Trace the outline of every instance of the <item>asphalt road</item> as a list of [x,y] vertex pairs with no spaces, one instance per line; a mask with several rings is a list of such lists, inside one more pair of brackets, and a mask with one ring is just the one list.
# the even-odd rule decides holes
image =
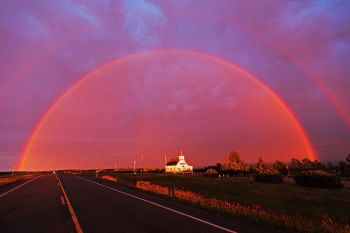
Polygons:
[[[262,224],[239,218],[224,216],[190,206],[168,199],[148,194],[135,189],[111,182],[62,173],[58,175],[83,233],[103,233],[114,232],[127,233],[146,232],[150,233],[167,232],[194,232],[199,233],[214,232],[265,233],[274,233],[281,232],[268,225]],[[45,233],[50,232],[76,232],[76,224],[72,220],[71,214],[68,209],[67,200],[63,206],[61,199],[63,193],[54,174],[49,174],[40,177],[1,197],[2,190],[0,190],[0,233],[14,232],[18,233],[25,232]]]
[[[75,232],[75,229],[66,206],[62,205],[61,200],[61,192],[56,180],[55,176],[51,174],[43,175],[12,191],[3,196],[0,197],[0,233],[35,233],[46,232],[50,233]],[[10,190],[8,188],[0,190],[0,195]],[[23,185],[23,182],[17,185]]]
[[[220,227],[225,228],[234,232],[243,232],[248,233],[267,232],[272,233],[278,231],[268,226],[216,214],[159,197],[154,196],[143,192],[114,183],[93,179],[86,180],[86,178],[67,174],[59,174],[61,180],[78,218],[83,231],[87,233],[98,232],[120,232],[124,233],[145,232],[183,232],[199,232],[203,233],[208,232],[229,232],[219,228]],[[210,223],[217,225],[213,227]],[[200,218],[195,219],[191,217]]]

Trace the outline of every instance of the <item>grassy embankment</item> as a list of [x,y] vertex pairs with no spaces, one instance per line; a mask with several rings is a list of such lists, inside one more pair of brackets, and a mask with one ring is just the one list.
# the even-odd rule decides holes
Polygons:
[[34,174],[32,174],[25,172],[15,172],[13,176],[11,172],[4,172],[0,173],[0,187],[3,187],[10,184],[25,180],[28,180],[34,177]]
[[[221,211],[227,214],[241,215],[252,219],[269,222],[286,228],[294,231],[305,232],[350,232],[349,224],[350,220],[350,180],[343,180],[344,188],[333,190],[309,188],[297,186],[291,183],[277,184],[256,183],[247,177],[215,178],[211,177],[184,175],[150,174],[142,174],[118,173],[117,175],[110,173],[113,177],[117,176],[117,182],[123,183],[132,186],[136,186],[148,191],[161,193],[191,202],[202,207]],[[139,182],[146,181],[146,183]]]

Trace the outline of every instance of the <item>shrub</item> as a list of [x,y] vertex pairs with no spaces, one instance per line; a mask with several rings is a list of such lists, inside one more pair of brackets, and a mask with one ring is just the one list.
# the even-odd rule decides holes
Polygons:
[[258,173],[254,175],[254,181],[258,182],[271,183],[283,183],[283,176],[280,174],[262,173]]
[[117,182],[117,178],[115,177],[110,176],[112,175],[104,175],[100,177],[103,179],[112,181]]
[[171,193],[169,188],[164,186],[154,184],[150,182],[146,181],[137,181],[136,184],[136,188],[143,190],[152,192],[165,195],[169,195]]
[[295,183],[298,185],[302,186],[306,186],[318,188],[341,188],[342,184],[339,178],[335,175],[326,172],[321,170],[313,170],[309,171],[306,171],[294,176]]
[[205,171],[205,175],[210,176],[216,176],[214,177],[218,176],[218,172],[214,169],[213,168],[209,168]]

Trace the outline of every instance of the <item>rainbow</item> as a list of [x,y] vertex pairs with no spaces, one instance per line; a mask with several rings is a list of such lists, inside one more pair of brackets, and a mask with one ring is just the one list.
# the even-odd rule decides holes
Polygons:
[[[186,12],[180,12],[184,15],[188,16],[195,15],[199,16],[208,21],[213,19],[231,25],[240,30],[259,39],[263,43],[267,46],[277,51],[281,55],[302,71],[304,75],[318,86],[322,92],[332,105],[345,124],[350,130],[350,113],[346,107],[340,100],[336,93],[311,70],[305,65],[297,59],[297,57],[288,50],[280,46],[269,38],[265,37],[257,31],[247,27],[240,23],[230,21],[226,19],[219,16],[209,18],[205,15],[203,15],[199,12],[192,11]],[[29,65],[22,69],[18,71],[17,75],[7,83],[0,89],[0,109],[3,102],[2,100],[6,98],[25,77],[25,75],[33,71],[35,67],[47,58],[50,54],[54,53],[57,49],[61,48],[74,38],[87,34],[91,30],[85,30],[78,34],[74,34],[62,41],[53,46],[54,49],[47,51],[36,59],[32,60]],[[229,62],[227,59],[220,58]],[[106,26],[110,24],[107,22]]]
[[142,52],[143,53],[132,54],[119,58],[113,60],[99,67],[83,76],[73,84],[60,96],[55,100],[38,122],[34,128],[29,139],[23,148],[18,164],[20,164],[18,168],[20,170],[24,170],[26,162],[27,161],[29,152],[41,129],[46,122],[51,113],[62,103],[62,101],[87,80],[100,72],[107,70],[112,65],[118,64],[121,65],[131,60],[136,59],[142,56],[154,56],[168,54],[185,55],[189,55],[202,57],[211,61],[220,63],[240,72],[246,77],[252,81],[270,96],[271,96],[276,103],[287,115],[291,123],[302,139],[308,151],[307,151],[309,158],[315,160],[317,157],[313,147],[306,133],[297,118],[284,101],[264,83],[259,80],[256,76],[243,68],[227,60],[205,53],[191,50],[169,49],[160,49],[162,50],[157,50]]
[[194,15],[201,17],[210,23],[213,19],[223,23],[225,23],[234,27],[242,31],[247,34],[259,39],[263,44],[277,51],[279,55],[285,58],[298,68],[305,76],[317,85],[325,96],[335,109],[348,128],[350,130],[350,113],[346,107],[341,101],[335,92],[314,72],[306,65],[297,58],[290,50],[280,46],[276,42],[265,36],[258,31],[246,26],[239,22],[233,22],[226,19],[218,15],[209,17],[207,15],[203,15],[202,12],[196,12],[192,9],[188,12],[181,12],[182,14],[187,16]]

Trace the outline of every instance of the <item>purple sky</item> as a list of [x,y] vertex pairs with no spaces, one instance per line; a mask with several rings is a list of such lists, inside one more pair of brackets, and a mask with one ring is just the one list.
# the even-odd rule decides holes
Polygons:
[[[250,72],[278,94],[296,116],[305,130],[321,160],[340,161],[350,152],[350,64],[350,1],[284,1],[178,0],[138,0],[110,1],[106,0],[86,1],[36,1],[4,0],[0,9],[0,68],[0,170],[10,169],[14,165],[18,166],[18,160],[35,127],[52,103],[80,78],[98,67],[114,59],[134,54],[161,49],[177,49],[201,52],[226,60],[241,67]],[[152,102],[151,97],[158,98],[162,96],[161,92],[151,95],[131,91],[126,94],[136,99],[145,98],[145,105]],[[198,146],[210,151],[214,145],[202,142]],[[206,160],[214,163],[225,157],[224,152],[221,156]],[[241,148],[243,141],[232,142],[232,148]],[[220,85],[219,77],[217,83],[211,79],[205,79],[209,85]],[[176,148],[182,145],[173,145],[168,153],[177,154]],[[159,83],[160,76],[152,76],[152,82]],[[106,115],[114,113],[102,108],[95,111],[104,111]],[[173,65],[181,68],[181,57]],[[186,101],[190,101],[183,96],[173,101]],[[195,147],[188,154],[197,154]],[[152,74],[151,70],[145,70],[145,74]],[[133,161],[131,155],[124,160]],[[128,153],[139,153],[136,149]],[[193,72],[203,70],[195,68]],[[131,83],[127,82],[126,86],[130,87]],[[222,97],[229,95],[223,92]],[[170,70],[164,73],[170,75]]]

